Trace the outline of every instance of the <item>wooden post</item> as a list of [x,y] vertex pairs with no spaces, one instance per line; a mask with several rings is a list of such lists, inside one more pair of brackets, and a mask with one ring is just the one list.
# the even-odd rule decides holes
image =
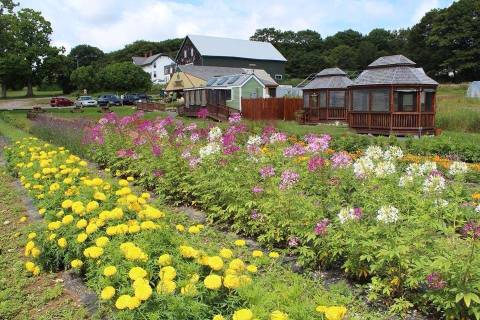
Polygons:
[[421,117],[420,112],[421,108],[420,103],[421,105],[420,98],[420,94],[421,87],[417,87],[416,98],[417,104],[416,113],[417,113],[416,117],[417,119],[416,124],[418,129],[420,129],[421,123]]
[[392,85],[390,89],[390,107],[389,105],[390,113],[390,131],[394,130],[393,129],[393,121],[394,103],[394,86]]

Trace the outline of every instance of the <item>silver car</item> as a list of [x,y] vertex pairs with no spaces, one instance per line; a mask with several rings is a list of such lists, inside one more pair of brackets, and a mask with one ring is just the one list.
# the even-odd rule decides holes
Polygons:
[[95,100],[90,96],[79,96],[75,102],[75,106],[78,107],[84,107],[93,106],[97,106],[97,101]]

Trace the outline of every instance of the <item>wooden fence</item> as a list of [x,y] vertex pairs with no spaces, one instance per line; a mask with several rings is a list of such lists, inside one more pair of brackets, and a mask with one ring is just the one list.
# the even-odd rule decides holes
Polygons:
[[247,119],[252,120],[296,120],[295,113],[303,108],[303,99],[299,98],[285,98],[266,98],[246,99],[242,99],[242,116]]

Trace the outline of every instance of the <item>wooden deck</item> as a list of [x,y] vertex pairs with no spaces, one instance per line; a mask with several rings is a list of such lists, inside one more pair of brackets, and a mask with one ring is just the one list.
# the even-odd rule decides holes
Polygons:
[[435,112],[425,112],[421,113],[413,112],[376,113],[368,112],[358,112],[350,111],[348,118],[350,127],[360,133],[387,134],[405,135],[412,134],[424,135],[427,134],[433,134],[435,130]]
[[317,123],[335,121],[347,121],[347,108],[304,108],[304,119],[305,123],[310,123],[308,124]]

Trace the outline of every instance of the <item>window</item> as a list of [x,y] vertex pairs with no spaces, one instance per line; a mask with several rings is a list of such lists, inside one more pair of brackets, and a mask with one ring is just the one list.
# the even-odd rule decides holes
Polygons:
[[354,90],[352,93],[352,110],[355,111],[368,111],[369,107],[368,108],[369,95],[369,91],[367,90]]
[[193,58],[194,55],[194,51],[193,47],[190,49],[190,53]]
[[378,89],[376,90],[372,90],[371,93],[372,94],[371,99],[372,99],[371,106],[371,111],[380,112],[388,112],[390,109],[389,96],[390,98],[389,90],[387,89]]
[[201,106],[206,106],[207,102],[206,94],[206,90],[202,90],[201,93],[202,96],[201,101]]
[[329,107],[334,108],[344,108],[345,106],[345,91],[330,91],[329,96]]
[[417,107],[417,93],[416,89],[399,89],[394,92],[394,110],[397,112],[415,112]]
[[432,112],[433,110],[434,100],[435,94],[434,90],[427,89],[422,92],[421,95],[421,112]]
[[156,68],[156,63],[154,63],[153,66],[153,68]]
[[153,75],[154,78],[158,77],[157,76],[156,72],[154,72]]
[[282,80],[283,79],[283,75],[281,74],[275,74],[275,79],[278,80]]
[[310,103],[309,108],[318,108],[318,94],[315,93],[311,95],[310,99]]
[[195,103],[196,105],[200,105],[201,103],[201,101],[200,90],[196,90],[195,93]]
[[303,97],[304,99],[304,108],[308,108],[309,106],[309,96],[310,98],[309,94],[305,93]]
[[187,58],[187,49],[184,49],[184,58]]
[[319,104],[318,102],[320,108],[325,108],[327,107],[326,98],[326,93],[325,91],[321,91],[318,96],[319,102]]

